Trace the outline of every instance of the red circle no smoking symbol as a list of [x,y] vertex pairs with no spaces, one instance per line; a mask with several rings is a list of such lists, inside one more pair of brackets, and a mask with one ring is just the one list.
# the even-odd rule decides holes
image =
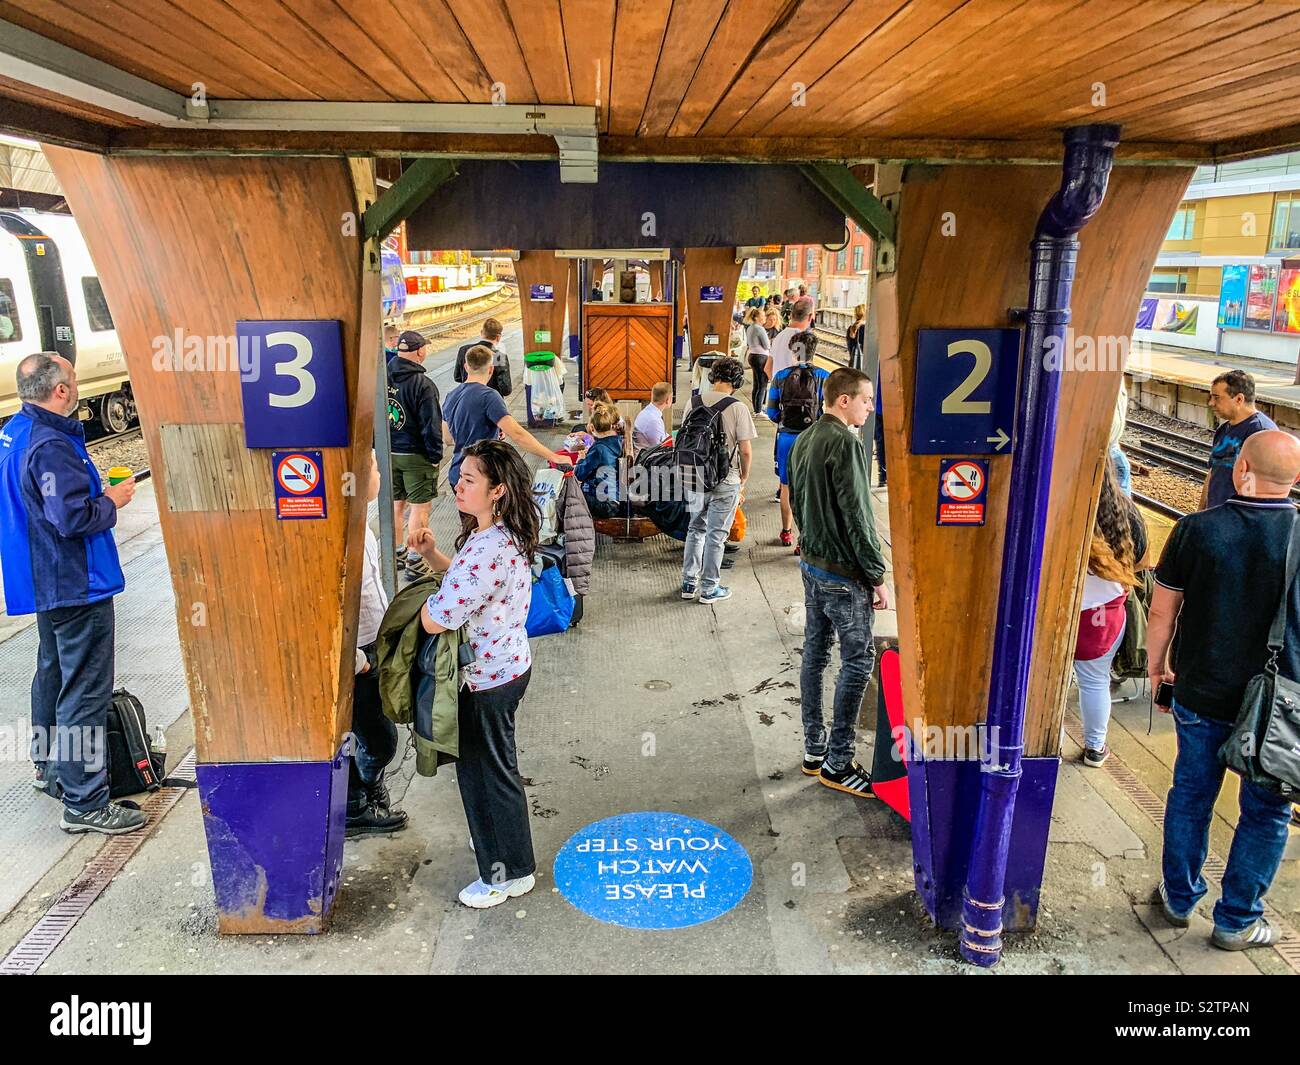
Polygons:
[[945,494],[950,498],[957,501],[968,501],[977,497],[983,489],[983,471],[974,463],[957,463],[948,469],[945,474],[944,486]]
[[295,495],[305,495],[315,489],[320,479],[320,472],[316,464],[310,457],[300,454],[288,455],[280,461],[276,473],[279,484],[285,491]]

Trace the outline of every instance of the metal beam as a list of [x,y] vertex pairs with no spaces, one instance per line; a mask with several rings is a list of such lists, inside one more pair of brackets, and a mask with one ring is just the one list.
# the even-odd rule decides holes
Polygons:
[[384,191],[373,205],[364,212],[364,233],[366,238],[376,237],[381,240],[423,203],[434,190],[456,174],[455,161],[441,158],[421,158],[414,161],[391,187]]
[[186,97],[14,24],[0,19],[0,75],[35,87],[143,121],[164,124],[174,124],[184,120]]
[[878,244],[893,244],[896,228],[894,216],[882,201],[878,199],[855,178],[847,166],[825,163],[807,163],[800,166],[800,170],[826,197],[870,234]]

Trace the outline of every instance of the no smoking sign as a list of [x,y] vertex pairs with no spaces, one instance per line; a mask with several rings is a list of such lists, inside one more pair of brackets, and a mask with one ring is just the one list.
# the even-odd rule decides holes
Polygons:
[[938,503],[936,522],[938,526],[957,525],[985,525],[989,465],[987,460],[969,458],[945,459],[940,460]]
[[325,519],[326,515],[322,452],[318,450],[272,451],[272,463],[277,520]]

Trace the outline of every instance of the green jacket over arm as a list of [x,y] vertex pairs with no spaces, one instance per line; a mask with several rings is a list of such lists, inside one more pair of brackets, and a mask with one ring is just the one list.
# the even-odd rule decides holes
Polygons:
[[[399,592],[390,604],[381,623],[376,645],[381,703],[386,717],[398,724],[414,724],[416,706],[417,656],[424,633],[420,613],[429,596],[440,588],[442,574],[414,581]],[[459,649],[464,633],[460,630],[450,630],[440,634],[435,655],[435,689],[432,718],[432,740],[412,729],[416,755],[416,772],[424,776],[435,776],[440,755],[457,758],[459,746],[458,717]]]

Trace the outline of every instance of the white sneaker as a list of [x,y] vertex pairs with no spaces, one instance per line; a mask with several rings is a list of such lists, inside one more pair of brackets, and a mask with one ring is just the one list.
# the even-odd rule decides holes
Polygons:
[[522,878],[506,881],[498,885],[487,885],[480,879],[467,886],[458,895],[459,901],[468,907],[475,908],[489,908],[500,904],[511,898],[521,896],[532,890],[536,883],[534,875],[529,875]]

